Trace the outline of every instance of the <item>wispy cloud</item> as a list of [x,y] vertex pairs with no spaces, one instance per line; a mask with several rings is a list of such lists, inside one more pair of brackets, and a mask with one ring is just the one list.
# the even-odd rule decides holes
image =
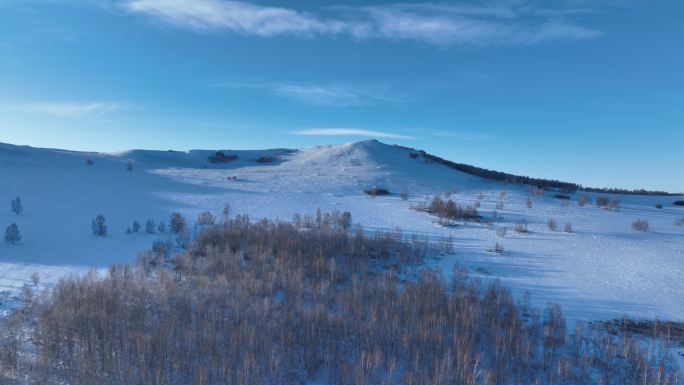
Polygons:
[[5,110],[22,113],[44,115],[67,118],[78,118],[100,116],[122,109],[122,105],[117,103],[109,102],[33,102],[29,103],[23,103],[1,104],[0,107]]
[[251,83],[237,82],[224,82],[212,86],[222,88],[247,88],[263,90],[277,96],[291,99],[302,103],[330,107],[364,106],[387,103],[399,103],[404,102],[409,98],[389,85],[380,85],[372,86],[368,85],[334,84],[301,83],[295,82],[255,82]]
[[294,131],[290,132],[295,135],[316,136],[354,136],[358,137],[381,138],[404,139],[415,139],[414,137],[405,135],[380,131],[350,128],[313,128]]
[[554,9],[537,7],[524,1],[495,2],[490,5],[440,4],[397,4],[357,7],[339,7],[323,9],[316,12],[303,11],[282,7],[264,6],[242,1],[216,0],[122,0],[124,6],[129,12],[145,15],[168,24],[183,28],[208,31],[225,31],[250,36],[268,37],[281,35],[318,36],[346,36],[360,40],[373,39],[406,40],[440,46],[483,46],[536,44],[550,41],[579,40],[599,36],[602,32],[570,22],[568,16],[575,15],[581,11],[572,9]]

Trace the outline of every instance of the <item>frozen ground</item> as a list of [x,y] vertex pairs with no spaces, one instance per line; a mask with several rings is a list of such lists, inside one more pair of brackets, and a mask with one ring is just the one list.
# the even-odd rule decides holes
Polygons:
[[[316,209],[351,211],[355,222],[371,229],[396,229],[436,239],[451,234],[454,238],[454,252],[430,263],[449,273],[457,263],[468,268],[472,275],[487,279],[499,279],[519,295],[529,289],[536,304],[557,301],[572,319],[605,319],[623,316],[684,320],[684,227],[674,225],[675,218],[684,217],[684,209],[672,206],[673,197],[609,196],[622,201],[620,211],[608,211],[591,204],[579,208],[574,195],[568,203],[554,198],[550,192],[532,198],[527,187],[488,181],[409,156],[409,151],[371,140],[339,145],[314,147],[301,150],[227,151],[240,159],[219,165],[207,162],[211,151],[170,152],[138,150],[120,154],[89,154],[0,144],[0,226],[17,222],[24,237],[19,245],[0,244],[0,291],[6,303],[30,277],[33,272],[39,272],[43,285],[49,285],[62,275],[135,259],[136,252],[148,248],[154,239],[168,235],[125,234],[134,219],[143,224],[148,219],[168,222],[169,213],[180,210],[189,220],[207,209],[219,216],[225,203],[230,203],[233,213],[246,213],[253,217],[290,219],[294,213],[314,213]],[[448,191],[458,203],[471,204],[481,199],[481,214],[490,219],[498,202],[503,202],[502,217],[490,226],[474,223],[447,228],[436,224],[434,217],[410,208],[424,201],[427,194],[439,194]],[[105,239],[90,234],[90,221],[100,212],[106,216],[109,232]],[[18,217],[9,211],[9,201],[18,195],[23,199],[25,212]],[[393,195],[373,198],[364,194],[362,189],[375,186],[388,189]],[[650,220],[651,230],[645,233],[632,231],[630,224],[638,218]],[[530,234],[516,234],[511,227],[524,218],[529,224]],[[561,230],[553,233],[546,226],[549,217],[557,221]],[[502,255],[488,252],[498,241],[506,249]],[[266,153],[275,159],[270,163],[259,163],[255,160]],[[499,227],[510,227],[504,239],[495,233]],[[569,234],[562,231],[566,222],[571,222],[574,232]],[[134,172],[126,171],[126,161],[135,161]],[[398,196],[404,190],[410,195],[406,202]],[[94,160],[92,167],[85,164],[88,156]],[[662,203],[665,209],[655,209],[655,203]],[[529,196],[533,207],[526,207]]]

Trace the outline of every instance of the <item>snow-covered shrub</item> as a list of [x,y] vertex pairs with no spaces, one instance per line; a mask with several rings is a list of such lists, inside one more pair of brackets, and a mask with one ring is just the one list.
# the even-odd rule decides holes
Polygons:
[[679,218],[674,221],[674,224],[678,226],[684,226],[684,217],[680,218]]
[[11,211],[17,215],[20,215],[23,211],[23,205],[20,197],[16,197],[16,199],[12,200],[11,203]]
[[402,190],[400,194],[400,198],[405,201],[408,200],[409,195],[407,191],[406,190]]
[[564,232],[567,233],[572,233],[574,232],[572,223],[570,222],[566,222],[564,228]]
[[504,252],[504,248],[503,245],[498,242],[496,242],[494,250],[495,253],[502,254]]
[[132,227],[132,231],[136,233],[140,231],[141,227],[141,226],[138,221],[134,221]]
[[641,231],[644,232],[649,230],[650,226],[650,224],[648,220],[642,219],[637,219],[637,220],[633,222],[631,226],[633,230],[637,231]]
[[385,195],[389,195],[390,193],[387,189],[375,187],[367,189],[363,192],[374,197],[377,196]]
[[607,207],[610,201],[611,200],[607,197],[603,196],[598,196],[595,201],[595,204],[600,207]]
[[529,210],[530,209],[533,207],[533,203],[531,198],[528,197],[526,201],[526,206]]
[[86,161],[86,165],[91,166],[95,163],[94,162],[92,158],[88,157],[87,159],[86,157],[85,163]]
[[180,233],[185,232],[185,231],[187,227],[186,222],[184,218],[180,213],[176,212],[171,215],[170,220],[170,228],[173,233]]
[[580,195],[577,199],[577,202],[580,207],[582,207],[586,205],[586,204],[590,202],[590,198],[588,196],[584,195]]
[[128,160],[126,164],[126,169],[130,172],[132,172],[134,169],[134,161],[132,160]]
[[96,218],[92,220],[91,225],[92,233],[95,235],[103,237],[106,235],[107,231],[106,221],[104,216],[100,213]]
[[657,203],[656,205],[655,203],[655,208],[659,209],[663,209],[663,205],[661,203]]
[[160,233],[162,233],[166,232],[166,224],[162,221],[161,221],[158,226],[157,229]]
[[547,226],[549,230],[554,232],[557,231],[558,227],[558,225],[556,221],[554,219],[550,218],[547,223]]
[[21,241],[22,237],[18,228],[17,224],[14,223],[9,226],[6,229],[4,238],[5,242],[12,244],[14,244],[20,241]]
[[508,228],[505,226],[501,226],[496,229],[496,234],[498,237],[505,238],[507,234]]
[[261,163],[270,163],[274,161],[274,158],[270,156],[266,155],[263,155],[256,160],[256,162]]
[[428,199],[424,205],[416,207],[418,210],[427,212],[447,220],[470,219],[476,219],[480,217],[477,209],[473,206],[462,206],[457,204],[451,199],[443,199],[440,195],[436,195],[433,197]]
[[524,234],[529,232],[527,220],[523,219],[515,225],[514,230],[515,232]]

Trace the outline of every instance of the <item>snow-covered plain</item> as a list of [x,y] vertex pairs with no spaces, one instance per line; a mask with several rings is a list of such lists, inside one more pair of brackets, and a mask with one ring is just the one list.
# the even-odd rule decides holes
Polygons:
[[[469,268],[471,275],[485,279],[499,279],[521,297],[527,289],[538,306],[550,301],[562,304],[565,314],[574,319],[608,319],[623,316],[684,320],[684,227],[673,225],[676,218],[684,217],[684,208],[672,206],[675,197],[605,195],[621,201],[620,211],[608,211],[589,204],[580,208],[575,195],[567,202],[552,197],[553,192],[531,197],[529,187],[486,180],[411,156],[409,150],[372,141],[366,141],[297,150],[225,151],[240,158],[229,163],[213,164],[207,160],[213,151],[168,152],[138,150],[117,154],[83,153],[0,144],[0,224],[3,229],[16,221],[24,238],[18,245],[0,244],[0,300],[8,304],[35,271],[39,273],[43,285],[50,285],[64,275],[134,260],[137,252],[149,248],[153,241],[168,234],[125,233],[135,219],[143,225],[147,219],[167,222],[171,212],[180,211],[190,220],[207,209],[219,217],[226,202],[232,206],[232,213],[289,220],[296,213],[314,213],[316,209],[350,211],[355,222],[369,229],[402,229],[404,233],[435,239],[453,235],[454,251],[428,263],[450,273],[456,264]],[[503,201],[502,217],[489,226],[479,223],[462,223],[456,227],[441,227],[432,215],[412,209],[429,195],[449,192],[459,204],[471,204],[481,199],[480,214],[491,219],[498,203]],[[91,235],[89,222],[100,213],[107,217],[108,237],[102,238]],[[362,192],[368,187],[381,187],[393,192],[390,196],[370,197]],[[651,229],[647,232],[632,231],[631,223],[638,218],[650,221]],[[20,195],[26,211],[18,216],[10,211],[10,201]],[[524,218],[529,224],[530,234],[518,234],[511,228]],[[551,217],[558,222],[561,231],[551,232],[546,226]],[[501,254],[489,252],[498,241],[506,250]],[[271,163],[255,162],[262,154],[274,157]],[[565,222],[572,222],[573,233],[562,232]],[[498,236],[496,228],[510,227],[505,237]],[[131,173],[125,167],[129,159],[136,165]],[[402,191],[409,193],[408,201],[399,198]],[[92,158],[95,164],[86,166],[86,158]],[[653,207],[662,202],[664,209]]]

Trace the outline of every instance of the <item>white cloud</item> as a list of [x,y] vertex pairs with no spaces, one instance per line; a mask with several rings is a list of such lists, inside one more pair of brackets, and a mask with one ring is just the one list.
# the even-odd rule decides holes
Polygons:
[[382,138],[405,139],[416,139],[410,136],[386,132],[351,128],[312,128],[292,132],[292,134],[310,136],[356,136],[361,137]]
[[45,115],[69,118],[78,118],[98,116],[113,112],[121,109],[122,105],[111,102],[33,102],[29,103],[4,104],[0,106],[6,110],[22,113]]
[[345,35],[357,39],[374,39],[407,40],[441,46],[478,46],[535,44],[551,41],[589,39],[600,35],[599,31],[568,22],[565,16],[576,14],[573,9],[552,10],[527,4],[523,1],[497,3],[489,6],[466,5],[408,4],[396,4],[360,7],[334,7],[335,17],[328,17],[324,12],[312,13],[281,7],[263,6],[241,1],[217,0],[122,0],[127,11],[145,15],[175,26],[197,30],[227,31],[244,35],[265,37],[290,34],[314,37],[324,35]]
[[277,96],[292,99],[302,103],[320,106],[333,107],[365,106],[386,103],[399,103],[404,102],[409,98],[387,85],[365,85],[339,84],[324,84],[289,82],[255,82],[251,83],[237,82],[216,83],[213,87],[230,88],[262,89]]

